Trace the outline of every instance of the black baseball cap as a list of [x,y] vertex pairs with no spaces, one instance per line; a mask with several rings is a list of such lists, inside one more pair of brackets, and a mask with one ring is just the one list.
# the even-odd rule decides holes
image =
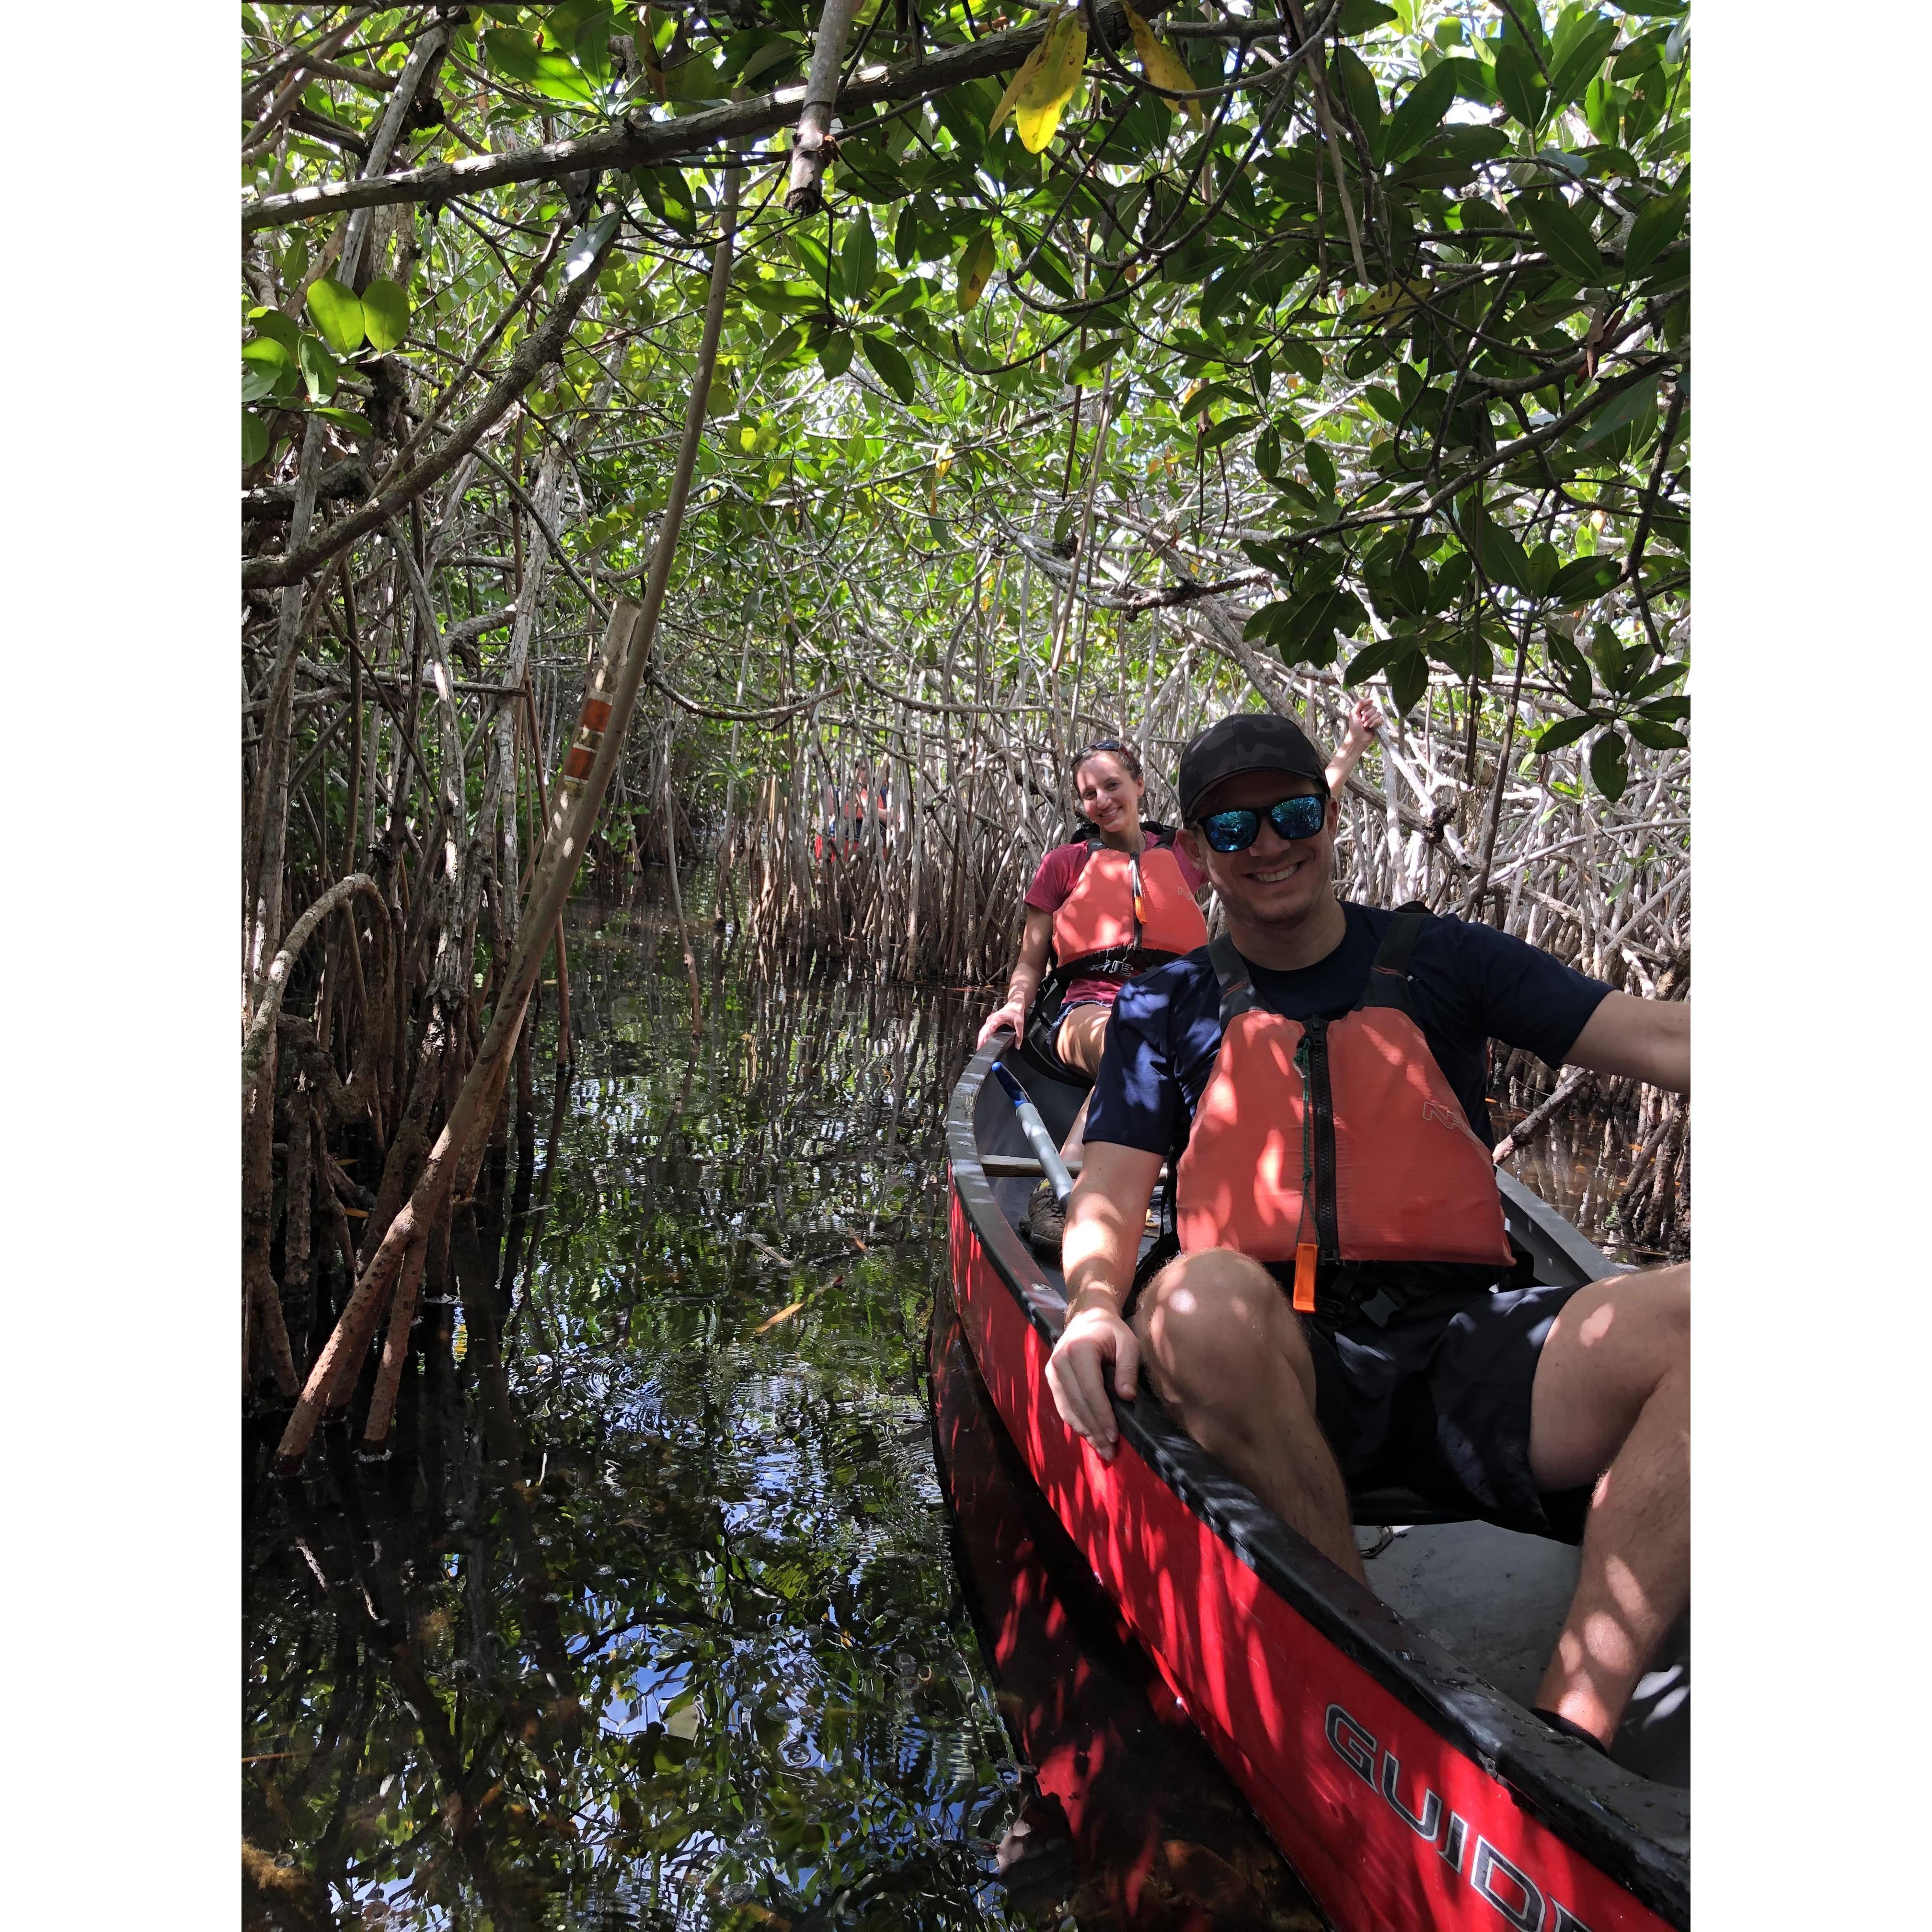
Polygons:
[[1198,801],[1212,788],[1234,775],[1256,770],[1275,770],[1306,777],[1326,789],[1326,761],[1303,731],[1290,718],[1273,713],[1246,712],[1224,717],[1198,734],[1184,748],[1179,762],[1176,786],[1184,823],[1193,822]]

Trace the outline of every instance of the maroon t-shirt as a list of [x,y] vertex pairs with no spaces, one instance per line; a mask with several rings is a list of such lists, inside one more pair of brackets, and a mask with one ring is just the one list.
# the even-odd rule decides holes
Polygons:
[[[1022,902],[1028,908],[1052,914],[1065,902],[1084,868],[1090,851],[1084,842],[1060,845],[1046,852]],[[1078,978],[1069,986],[1062,1006],[1085,1001],[1112,1004],[1125,980],[1090,975]],[[1168,845],[1188,890],[1198,895],[1205,879],[1178,845]],[[1149,839],[1149,844],[1167,842]]]

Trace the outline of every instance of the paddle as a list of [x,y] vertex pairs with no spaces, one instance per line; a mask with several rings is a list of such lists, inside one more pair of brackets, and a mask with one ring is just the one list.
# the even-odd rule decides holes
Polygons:
[[998,1060],[991,1067],[1012,1102],[1022,1129],[1040,1161],[1041,1172],[1052,1189],[1058,1202],[1064,1208],[1073,1188],[1073,1180],[1038,1112],[1018,1078]]

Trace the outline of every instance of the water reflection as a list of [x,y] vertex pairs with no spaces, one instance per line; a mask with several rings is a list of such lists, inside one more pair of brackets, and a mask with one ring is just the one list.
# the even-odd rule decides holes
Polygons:
[[[1153,1710],[1145,1663],[1103,1629],[999,1655],[982,1650],[954,1559],[964,1555],[976,1604],[1011,1585],[1015,1543],[1050,1544],[1023,1500],[983,1548],[950,1532],[925,1394],[927,1320],[946,1269],[941,1116],[981,1005],[932,992],[707,980],[704,1034],[694,1042],[676,942],[652,913],[592,918],[572,940],[571,991],[579,1066],[556,1135],[540,1080],[535,1132],[508,1160],[506,1218],[466,1212],[452,1246],[460,1298],[424,1304],[386,1461],[362,1460],[354,1426],[326,1430],[300,1484],[266,1476],[278,1418],[262,1417],[248,1441],[244,1620],[244,1922],[260,1927],[785,1928],[1179,1924],[1298,1924],[1292,1886],[1200,1747]],[[1108,1790],[1108,1828],[1084,1832],[1046,1769],[1026,1685],[1048,1654],[1084,1687],[1073,1715],[1186,1771]],[[998,1456],[983,1437],[949,1467],[986,1477]]]
[[250,1922],[272,1925],[974,1926],[1010,1922],[994,1860],[1024,1790],[950,1568],[923,1400],[922,1340],[932,1285],[945,1266],[938,1144],[944,1094],[964,1052],[957,1004],[847,988],[710,987],[705,1035],[692,1043],[680,968],[654,925],[614,916],[572,947],[578,1076],[553,1168],[523,1177],[535,1231],[532,1296],[506,1304],[522,1231],[476,1221],[458,1228],[460,1304],[426,1308],[386,1463],[361,1462],[340,1432],[298,1487],[263,1480],[268,1427],[255,1444],[248,1550],[244,1801]]

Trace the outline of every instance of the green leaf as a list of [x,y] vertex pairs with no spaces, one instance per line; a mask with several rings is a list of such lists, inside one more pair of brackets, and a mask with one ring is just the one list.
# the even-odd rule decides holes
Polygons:
[[1588,706],[1594,692],[1594,680],[1591,667],[1575,646],[1552,632],[1546,638],[1546,653],[1553,668],[1562,680],[1568,697],[1573,705],[1582,708]]
[[309,286],[305,298],[308,310],[329,346],[341,354],[351,354],[364,342],[365,326],[362,304],[350,288],[330,277],[321,277]]
[[1456,77],[1451,63],[1444,62],[1416,82],[1390,117],[1384,159],[1390,164],[1406,160],[1439,131],[1442,117],[1456,97]]
[[1604,731],[1592,747],[1589,761],[1592,778],[1599,792],[1612,804],[1620,799],[1627,787],[1628,778],[1627,748],[1622,734],[1613,728]]
[[1528,211],[1530,227],[1554,266],[1563,274],[1587,286],[1600,284],[1608,274],[1588,223],[1558,194],[1532,202]]
[[1435,71],[1451,73],[1457,98],[1492,106],[1497,103],[1497,97],[1492,70],[1483,61],[1466,56],[1453,56],[1443,60]]
[[313,414],[364,438],[372,436],[374,432],[372,426],[364,417],[346,409],[324,406],[314,409]]
[[1391,661],[1385,674],[1396,713],[1403,715],[1411,710],[1426,691],[1429,679],[1428,659],[1421,651],[1412,650]]
[[[1680,721],[1690,715],[1690,701],[1688,697],[1680,694],[1652,700],[1640,706],[1640,714],[1645,717],[1664,721]],[[1684,668],[1680,664],[1670,667],[1674,673],[1681,673]]]
[[299,332],[291,331],[286,344],[278,337],[260,336],[243,344],[241,352],[245,366],[278,373],[293,367]]
[[916,399],[917,388],[914,371],[904,355],[886,338],[868,334],[862,338],[861,345],[865,357],[878,376],[904,404],[910,404]]
[[1382,3],[1382,0],[1343,0],[1332,33],[1345,38],[1360,38],[1384,25],[1400,21],[1401,16],[1396,9]]
[[1641,716],[1629,717],[1624,722],[1631,736],[1641,744],[1653,749],[1683,748],[1688,746],[1688,739],[1671,725]]
[[1256,428],[1258,419],[1252,416],[1232,416],[1205,430],[1200,438],[1199,448],[1204,453],[1214,449]]
[[1550,64],[1550,97],[1552,104],[1559,106],[1580,99],[1601,67],[1616,38],[1617,28],[1615,21],[1586,12],[1558,37]]
[[1337,46],[1334,52],[1332,71],[1336,75],[1350,109],[1372,146],[1383,116],[1379,94],[1372,74],[1358,54],[1346,46]]
[[1534,130],[1541,123],[1548,93],[1529,50],[1517,41],[1510,40],[1500,46],[1496,58],[1494,75],[1496,92],[1509,114],[1526,129]]
[[850,333],[842,330],[830,335],[818,350],[818,359],[826,376],[835,379],[844,374],[851,362],[854,348],[854,339]]
[[[1630,687],[1629,695],[1634,699],[1646,699],[1666,688],[1669,685],[1683,675],[1686,668],[1682,662],[1666,660],[1650,669]],[[1659,716],[1682,716],[1682,712],[1652,714]]]
[[256,331],[258,337],[278,342],[285,348],[291,361],[293,356],[300,332],[297,323],[278,310],[258,307],[249,310],[247,320]]
[[1375,640],[1354,654],[1350,659],[1343,672],[1343,684],[1352,689],[1382,670],[1394,653],[1403,647],[1398,640]]
[[326,343],[318,336],[304,334],[298,344],[298,361],[309,398],[314,402],[326,402],[334,394],[340,379],[340,368]]
[[1275,345],[1281,358],[1292,370],[1310,384],[1319,384],[1324,379],[1324,363],[1319,351],[1311,341],[1286,335]]
[[532,34],[516,28],[492,27],[485,29],[483,37],[485,58],[489,67],[512,80],[527,84],[536,80],[540,56]]
[[1539,755],[1558,750],[1582,738],[1595,721],[1586,712],[1562,719],[1546,728],[1537,739],[1534,748]]
[[1427,571],[1419,559],[1412,554],[1396,557],[1389,566],[1387,580],[1392,600],[1404,614],[1416,618],[1426,615],[1430,607],[1430,586]]
[[1618,394],[1592,418],[1587,430],[1576,440],[1576,447],[1586,448],[1631,423],[1654,407],[1662,376],[1655,374],[1642,378]]
[[599,86],[608,85],[612,78],[609,44],[614,25],[608,10],[599,6],[581,24],[573,35],[572,50],[577,67],[590,80]]
[[1078,386],[1097,387],[1102,380],[1103,368],[1119,354],[1126,338],[1116,337],[1096,341],[1071,361],[1067,369],[1067,379]]
[[1280,470],[1281,458],[1280,434],[1271,424],[1262,430],[1254,446],[1253,458],[1258,472],[1265,478],[1274,478]]
[[245,408],[242,410],[242,460],[244,467],[253,466],[268,454],[270,440],[267,428],[258,415]]
[[1289,598],[1274,601],[1261,607],[1250,616],[1243,628],[1244,640],[1252,641],[1259,640],[1277,631],[1288,621],[1299,605],[1300,599]]
[[848,300],[861,303],[869,292],[876,274],[878,265],[876,240],[868,215],[862,209],[852,218],[839,251],[840,280]]
[[393,280],[380,279],[371,282],[361,298],[364,326],[368,342],[380,353],[395,348],[406,336],[412,311],[409,297],[403,288]]
[[1318,489],[1325,496],[1333,496],[1336,490],[1336,475],[1332,460],[1321,445],[1310,442],[1304,446],[1304,459],[1310,476]]
[[[546,48],[538,52],[534,75],[526,84],[539,94],[573,105],[590,104],[594,98],[594,88],[568,57]],[[675,98],[680,90],[679,78],[692,64],[686,62],[683,67],[666,73],[667,92]],[[708,75],[710,68],[703,63]]]
[[1624,251],[1624,268],[1627,278],[1640,279],[1680,232],[1688,203],[1688,190],[1674,194],[1658,196],[1646,204],[1635,217]]
[[1276,634],[1277,647],[1285,662],[1291,664],[1303,660],[1320,666],[1333,660],[1336,634],[1352,634],[1366,626],[1369,615],[1358,598],[1348,591],[1333,585],[1319,587],[1298,602],[1294,614]]
[[1621,564],[1615,559],[1604,555],[1575,559],[1562,566],[1548,586],[1547,595],[1556,602],[1566,605],[1588,602],[1608,590],[1621,574]]
[[1519,541],[1507,529],[1486,520],[1481,526],[1478,553],[1483,567],[1492,581],[1527,592],[1533,590],[1533,578],[1528,560]]

